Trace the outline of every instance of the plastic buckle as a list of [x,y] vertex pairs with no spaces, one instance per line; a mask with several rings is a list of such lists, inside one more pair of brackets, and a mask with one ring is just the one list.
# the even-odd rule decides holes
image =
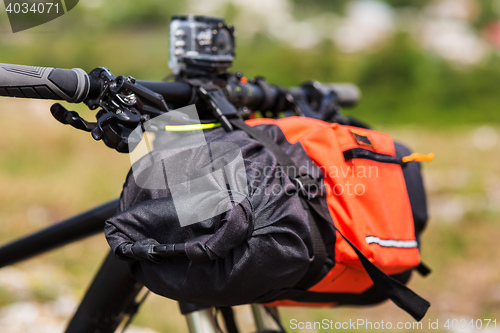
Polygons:
[[309,175],[300,175],[296,177],[289,177],[291,181],[295,184],[299,195],[309,200],[313,199],[317,197],[323,196],[323,186],[321,186],[321,182],[313,178]]
[[153,246],[153,254],[157,256],[164,257],[170,257],[180,255],[184,255],[186,254],[185,249],[185,244],[181,243],[175,243],[173,244],[162,244]]

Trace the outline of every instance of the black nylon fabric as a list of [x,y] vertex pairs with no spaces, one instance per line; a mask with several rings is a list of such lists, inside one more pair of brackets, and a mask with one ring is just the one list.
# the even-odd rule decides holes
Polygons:
[[[426,226],[428,218],[428,213],[426,195],[421,172],[421,163],[407,163],[402,169],[408,193],[415,226],[415,234],[418,244],[420,244],[420,236]],[[408,147],[396,142],[395,146],[396,156],[409,156],[412,152]]]
[[[130,262],[131,271],[134,277],[155,293],[178,301],[219,306],[242,304],[267,300],[267,296],[275,291],[294,287],[308,271],[314,258],[310,227],[308,217],[297,194],[296,188],[277,163],[276,157],[259,143],[241,131],[225,132],[222,128],[204,132],[208,144],[219,142],[233,143],[240,147],[245,166],[248,186],[248,197],[226,213],[192,225],[180,227],[169,188],[153,190],[139,187],[131,173],[127,176],[120,202],[120,212],[106,222],[105,232],[108,242],[116,255]],[[307,156],[300,144],[290,145],[277,125],[258,126],[270,135],[292,159],[303,173],[309,174],[313,177],[321,177],[321,171]],[[133,251],[133,244],[139,241],[149,244],[162,243],[186,243],[186,255],[166,259],[152,258],[141,260]],[[320,231],[329,254],[318,279],[325,275],[333,266],[334,232],[330,226],[322,226]]]

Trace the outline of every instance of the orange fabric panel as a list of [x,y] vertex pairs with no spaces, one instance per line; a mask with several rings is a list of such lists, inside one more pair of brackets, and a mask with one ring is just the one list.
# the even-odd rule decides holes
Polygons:
[[[379,244],[368,244],[367,237],[372,236],[382,240],[393,240],[407,242],[415,242],[413,218],[402,170],[400,165],[380,162],[361,158],[345,161],[343,152],[350,149],[358,148],[367,149],[380,154],[395,156],[394,140],[389,135],[375,131],[328,123],[314,119],[302,117],[290,117],[282,119],[253,119],[246,122],[250,125],[273,124],[279,126],[291,144],[300,142],[308,155],[324,172],[328,207],[337,229],[355,245],[376,265],[388,274],[396,274],[417,266],[421,262],[418,248],[403,248],[383,246]],[[371,280],[361,264],[355,252],[341,236],[337,233],[335,253],[336,265],[322,280],[309,290],[319,292],[345,292],[360,293],[372,286]]]
[[333,268],[321,281],[309,289],[310,291],[319,292],[344,293],[361,293],[373,286],[371,279],[363,268],[354,268],[342,263],[338,263]]

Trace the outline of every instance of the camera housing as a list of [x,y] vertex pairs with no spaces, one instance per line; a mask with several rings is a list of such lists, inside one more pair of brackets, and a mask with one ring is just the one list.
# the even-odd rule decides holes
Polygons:
[[169,66],[175,75],[215,75],[223,73],[232,65],[235,54],[235,45],[234,28],[231,24],[226,24],[223,19],[214,17],[189,15],[187,16],[173,16],[170,25]]

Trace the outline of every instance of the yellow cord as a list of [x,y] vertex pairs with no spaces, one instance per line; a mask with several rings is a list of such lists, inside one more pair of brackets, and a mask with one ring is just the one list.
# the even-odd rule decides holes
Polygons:
[[402,162],[406,163],[409,162],[415,161],[416,162],[428,162],[432,161],[435,157],[435,153],[424,154],[418,153],[413,153],[413,154],[406,156],[402,158]]
[[202,130],[216,128],[221,126],[221,123],[211,123],[207,124],[202,124],[182,125],[169,125],[165,126],[165,130],[168,131],[185,131]]

